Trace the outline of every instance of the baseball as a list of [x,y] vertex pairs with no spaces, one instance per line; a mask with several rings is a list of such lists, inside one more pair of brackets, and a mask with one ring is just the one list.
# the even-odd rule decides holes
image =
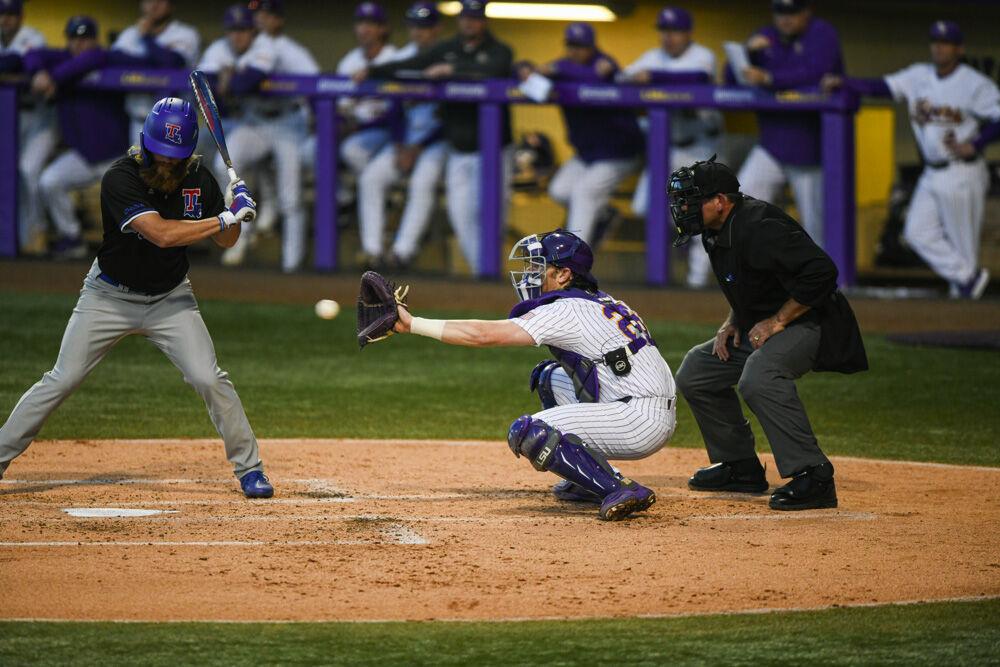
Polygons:
[[340,313],[340,306],[337,301],[329,299],[321,299],[315,305],[315,314],[322,319],[329,320],[334,318]]

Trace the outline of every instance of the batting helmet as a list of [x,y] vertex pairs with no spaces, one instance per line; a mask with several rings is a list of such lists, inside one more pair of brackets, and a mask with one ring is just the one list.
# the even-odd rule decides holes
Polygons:
[[189,102],[173,97],[167,97],[156,102],[147,116],[140,137],[140,145],[143,151],[171,158],[186,159],[192,155],[197,145],[199,128],[196,112]]
[[571,232],[560,229],[541,235],[530,235],[523,238],[513,247],[509,257],[511,261],[523,261],[522,271],[510,271],[511,279],[516,292],[522,301],[540,297],[546,268],[549,264],[559,268],[566,268],[596,287],[597,281],[591,273],[594,259],[593,251],[585,241]]
[[674,242],[675,247],[686,244],[692,236],[701,234],[704,229],[701,206],[702,202],[718,194],[735,194],[739,192],[740,185],[736,176],[728,166],[715,161],[716,157],[714,154],[709,160],[697,162],[690,167],[682,167],[671,174],[668,186],[668,193],[671,215],[674,221],[678,235]]

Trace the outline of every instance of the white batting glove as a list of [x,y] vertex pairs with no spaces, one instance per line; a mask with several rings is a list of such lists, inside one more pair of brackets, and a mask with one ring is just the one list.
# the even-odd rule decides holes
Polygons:
[[244,179],[236,178],[229,182],[224,192],[224,200],[226,208],[229,208],[232,204],[234,198],[237,194],[244,193],[249,194]]
[[243,222],[250,223],[255,219],[256,213],[256,203],[250,196],[243,185],[244,191],[237,193],[229,207],[218,216],[220,224],[220,231],[224,231],[234,225]]

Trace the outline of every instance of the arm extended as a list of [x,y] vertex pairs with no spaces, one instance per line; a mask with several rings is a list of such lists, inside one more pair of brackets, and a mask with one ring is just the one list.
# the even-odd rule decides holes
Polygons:
[[433,320],[412,317],[406,308],[398,307],[399,318],[394,328],[398,333],[413,333],[437,339],[447,344],[474,347],[525,346],[535,346],[535,341],[524,329],[509,320]]
[[210,237],[221,247],[232,247],[240,235],[240,225],[234,225],[222,230],[222,224],[217,216],[194,221],[171,220],[162,218],[157,212],[148,212],[134,219],[129,224],[135,231],[158,247],[164,248],[186,246]]

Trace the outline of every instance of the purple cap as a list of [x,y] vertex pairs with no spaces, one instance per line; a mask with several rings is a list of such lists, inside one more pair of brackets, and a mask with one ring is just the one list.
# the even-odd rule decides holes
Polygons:
[[543,254],[548,264],[562,268],[569,268],[576,274],[581,276],[594,283],[598,282],[591,273],[594,259],[593,251],[586,242],[575,234],[560,228],[546,234],[539,235],[543,250]]
[[965,41],[960,28],[956,22],[952,21],[939,20],[934,22],[931,26],[929,34],[930,41],[948,42],[954,44],[961,44]]
[[657,17],[656,26],[658,30],[672,30],[690,32],[693,28],[693,20],[691,14],[684,9],[677,7],[668,7],[662,8]]
[[19,15],[23,13],[23,4],[22,0],[0,0],[0,14],[10,14]]
[[461,0],[462,7],[459,16],[464,17],[486,19],[486,10],[487,0]]
[[96,38],[98,35],[98,27],[96,21],[91,17],[82,15],[78,15],[70,18],[65,28],[65,34],[67,38],[74,38],[85,37]]
[[361,2],[355,9],[353,15],[354,22],[371,22],[380,24],[384,24],[388,23],[388,18],[383,8],[378,4],[374,2]]
[[254,22],[251,12],[245,4],[236,4],[228,7],[225,12],[223,21],[224,29],[228,31],[231,30],[248,30],[254,28]]
[[438,24],[441,16],[434,2],[416,2],[409,7],[405,15],[406,23],[412,26],[421,27],[431,27]]
[[162,156],[178,159],[187,159],[192,155],[197,145],[199,130],[197,114],[193,106],[188,102],[178,98],[168,97],[156,102],[145,119],[140,141],[143,149]]
[[807,9],[809,4],[808,0],[772,0],[771,3],[773,13],[782,14],[796,14]]
[[594,48],[596,42],[595,34],[593,28],[588,23],[576,22],[567,26],[564,35],[566,45]]
[[279,16],[284,16],[285,12],[285,9],[283,0],[252,0],[249,4],[249,8],[253,11],[263,10]]

